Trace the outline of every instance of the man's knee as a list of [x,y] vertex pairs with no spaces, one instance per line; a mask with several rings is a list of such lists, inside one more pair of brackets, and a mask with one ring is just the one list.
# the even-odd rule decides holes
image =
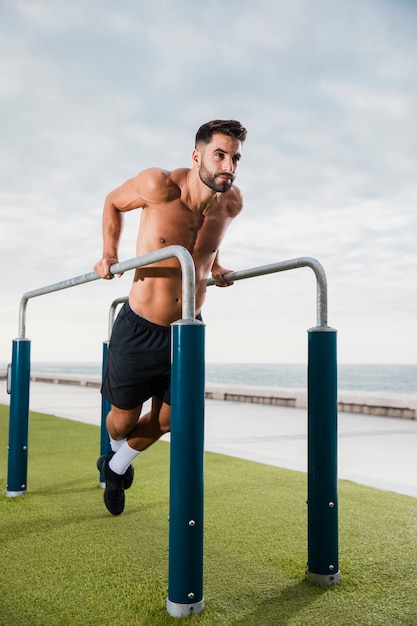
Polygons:
[[107,417],[107,427],[112,438],[116,439],[126,437],[136,424],[139,418],[141,410],[141,406],[132,409],[126,410],[113,406]]

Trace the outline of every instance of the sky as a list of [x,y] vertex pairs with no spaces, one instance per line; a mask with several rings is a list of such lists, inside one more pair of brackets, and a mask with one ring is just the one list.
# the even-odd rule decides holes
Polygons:
[[[89,272],[101,255],[101,212],[106,194],[146,167],[190,167],[196,129],[209,119],[239,119],[248,132],[236,181],[245,198],[244,210],[230,227],[220,249],[222,265],[235,271],[299,257],[313,257],[323,265],[328,281],[328,325],[337,330],[338,361],[342,363],[417,363],[417,152],[417,3],[412,0],[179,0],[125,1],[95,0],[0,0],[0,100],[2,127],[0,146],[0,262],[2,269],[0,320],[0,362],[11,361],[12,340],[18,336],[19,299],[28,291]],[[316,325],[316,280],[310,268],[239,281],[227,289],[209,287],[203,313],[206,329],[206,360],[212,362],[306,363],[308,330]],[[133,273],[109,281],[97,281],[28,301],[26,335],[31,341],[32,361],[101,361],[102,342],[108,338],[108,312],[113,299],[128,294]],[[133,258],[141,210],[127,214],[119,259]]]

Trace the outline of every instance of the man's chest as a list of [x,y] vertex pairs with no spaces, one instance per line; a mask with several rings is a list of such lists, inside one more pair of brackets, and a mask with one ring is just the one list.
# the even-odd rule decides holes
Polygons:
[[230,219],[221,214],[210,213],[206,215],[202,213],[194,212],[182,207],[172,207],[168,206],[162,210],[145,210],[141,216],[140,237],[153,240],[158,246],[165,245],[182,245],[191,251],[212,251],[217,248],[221,241]]

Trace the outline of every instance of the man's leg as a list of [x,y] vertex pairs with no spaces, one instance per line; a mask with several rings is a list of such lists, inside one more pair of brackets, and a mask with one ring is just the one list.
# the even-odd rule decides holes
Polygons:
[[136,424],[127,436],[127,441],[130,446],[139,451],[143,451],[153,444],[163,435],[170,431],[170,406],[155,396],[152,399],[151,410],[147,413],[140,417]]
[[99,468],[106,480],[106,487],[104,495],[104,501],[109,511],[115,515],[119,515],[124,510],[124,490],[131,485],[133,478],[133,469],[130,465],[138,455],[153,444],[164,434],[169,432],[170,422],[170,406],[153,396],[150,411],[140,418],[141,406],[131,410],[123,410],[113,406],[107,418],[107,426],[112,442],[122,442],[118,450],[105,457],[99,457]]

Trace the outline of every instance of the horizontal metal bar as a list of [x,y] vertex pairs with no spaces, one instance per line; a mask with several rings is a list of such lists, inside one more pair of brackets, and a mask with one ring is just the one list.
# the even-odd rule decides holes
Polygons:
[[[327,326],[327,281],[324,269],[318,261],[310,257],[301,257],[295,259],[278,262],[262,266],[255,267],[228,273],[223,276],[226,282],[233,282],[244,279],[295,269],[302,267],[310,267],[315,273],[317,284],[317,326],[323,327]],[[116,306],[128,300],[127,296],[115,299],[112,303],[109,314],[109,335],[114,321]],[[207,281],[207,286],[211,286],[216,284],[216,280],[210,277]]]
[[[167,259],[177,257],[180,263],[182,274],[182,315],[183,319],[194,319],[195,315],[195,269],[193,260],[188,250],[181,246],[173,245],[112,265],[109,270],[114,274],[119,274],[129,270],[148,265]],[[100,278],[94,271],[89,273],[78,276],[56,283],[25,293],[21,298],[19,314],[19,338],[24,338],[26,330],[26,312],[28,300],[32,298],[62,290],[99,279]]]
[[[327,278],[323,267],[316,259],[309,257],[300,257],[293,259],[274,263],[266,265],[242,270],[226,274],[222,277],[228,282],[233,282],[248,278],[305,267],[309,267],[315,272],[317,287],[317,326],[327,326]],[[217,281],[213,278],[209,278],[207,282],[208,286],[214,285]]]

